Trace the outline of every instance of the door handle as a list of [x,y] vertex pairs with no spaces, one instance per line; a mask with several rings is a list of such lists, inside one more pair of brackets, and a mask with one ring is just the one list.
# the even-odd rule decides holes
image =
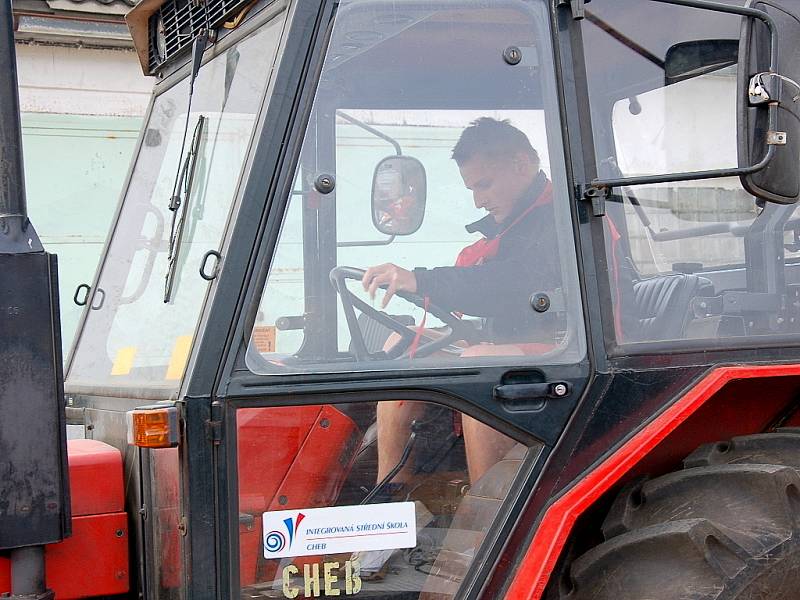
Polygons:
[[[200,263],[199,273],[202,278],[207,281],[213,281],[217,276],[222,258],[222,254],[215,250],[209,250],[203,256]],[[214,257],[215,259],[214,265],[212,271],[207,271],[207,265],[210,257]]]
[[556,382],[549,382],[518,384],[507,384],[494,387],[494,398],[505,401],[517,401],[548,398],[560,399],[568,396],[571,390],[571,385],[567,382],[560,381]]
[[[73,298],[74,303],[78,306],[85,306],[88,300],[89,295],[91,290],[91,286],[85,283],[81,283],[76,289]],[[82,299],[79,299],[82,291],[84,292]]]

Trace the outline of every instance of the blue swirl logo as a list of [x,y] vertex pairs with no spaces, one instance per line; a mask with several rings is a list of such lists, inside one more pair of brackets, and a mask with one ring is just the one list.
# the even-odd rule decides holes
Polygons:
[[267,552],[275,553],[282,551],[286,546],[286,538],[284,534],[277,530],[273,530],[265,535],[264,540],[264,546]]

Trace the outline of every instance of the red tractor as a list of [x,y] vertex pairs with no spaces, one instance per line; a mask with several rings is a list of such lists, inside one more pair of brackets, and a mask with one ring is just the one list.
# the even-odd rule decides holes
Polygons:
[[[55,262],[32,241],[22,202],[2,204],[4,274],[0,310],[0,397],[0,588],[14,598],[120,596],[154,599],[366,597],[371,599],[658,600],[794,599],[800,586],[800,213],[800,3],[793,0],[204,0],[144,0],[127,17],[143,70],[158,81],[99,271],[74,296],[86,308],[61,382],[57,347],[57,303],[49,289]],[[83,427],[85,439],[64,442],[63,421]],[[38,352],[20,351],[37,326]],[[44,291],[32,299],[34,262]]]

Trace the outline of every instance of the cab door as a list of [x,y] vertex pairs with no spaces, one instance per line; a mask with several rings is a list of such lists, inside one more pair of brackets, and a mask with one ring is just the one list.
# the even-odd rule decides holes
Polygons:
[[[311,33],[315,49],[295,82],[302,85],[282,145],[264,119],[237,223],[239,231],[257,231],[258,247],[253,254],[234,230],[226,263],[230,280],[239,272],[247,281],[230,332],[214,319],[238,291],[224,288],[225,270],[197,354],[189,393],[216,377],[214,402],[191,417],[198,430],[205,419],[213,432],[218,564],[226,596],[296,598],[339,596],[428,598],[477,593],[590,375],[573,231],[573,213],[559,117],[548,2],[391,2],[352,0],[323,6]],[[418,282],[394,292],[391,281],[365,282],[365,273],[387,265]],[[280,166],[274,181],[264,181],[260,162]],[[216,353],[223,361],[222,371],[207,369]]]

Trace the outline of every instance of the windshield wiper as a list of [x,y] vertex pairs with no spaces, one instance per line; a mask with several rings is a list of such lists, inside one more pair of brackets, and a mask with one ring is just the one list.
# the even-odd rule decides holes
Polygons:
[[[170,302],[173,289],[177,263],[177,257],[181,240],[186,213],[185,205],[188,204],[198,149],[205,117],[201,115],[198,119],[189,153],[184,161],[185,144],[190,119],[194,87],[202,61],[202,57],[209,38],[207,30],[202,30],[195,39],[192,46],[192,67],[189,79],[189,92],[186,116],[178,161],[178,167],[168,208],[173,214],[170,234],[167,272],[165,286],[164,303]],[[183,186],[183,194],[180,192]]]
[[164,303],[170,302],[174,285],[180,249],[192,190],[192,186],[206,117],[200,114],[195,128],[190,148],[179,170],[179,176],[175,187],[176,191],[170,199],[169,209],[172,213],[172,217],[169,242],[168,265],[165,281]]

